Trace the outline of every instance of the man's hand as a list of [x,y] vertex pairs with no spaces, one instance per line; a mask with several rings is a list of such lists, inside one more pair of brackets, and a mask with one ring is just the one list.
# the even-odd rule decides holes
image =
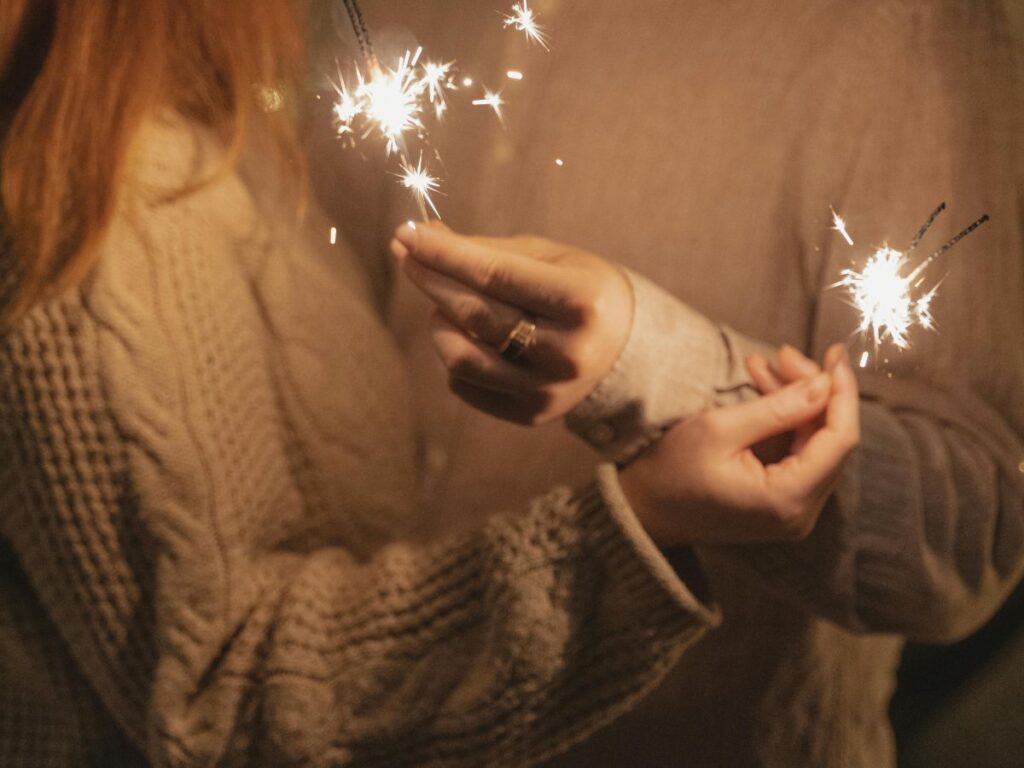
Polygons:
[[[432,320],[432,337],[438,353],[449,372],[451,390],[471,406],[502,419],[531,426],[563,416],[587,396],[608,373],[627,342],[633,321],[633,290],[621,269],[596,255],[536,237],[486,238],[460,236],[438,222],[400,226],[391,245],[391,251],[413,283],[438,305]],[[532,342],[514,363],[502,358],[498,351],[524,316],[536,325]]]
[[[792,357],[795,349],[782,355],[780,366],[786,373],[774,372],[761,360],[748,361],[763,377],[768,394],[756,400],[699,414],[679,424],[620,474],[622,486],[642,523],[661,547],[692,543],[730,543],[798,540],[810,534],[849,454],[859,442],[859,398],[856,380],[844,349],[838,345],[829,350],[824,373],[811,361]],[[764,463],[753,450],[756,445],[787,432],[797,433],[789,453],[777,463]]]

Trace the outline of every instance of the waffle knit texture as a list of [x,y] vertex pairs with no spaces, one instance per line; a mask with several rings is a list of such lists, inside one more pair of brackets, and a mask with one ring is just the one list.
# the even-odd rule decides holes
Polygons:
[[525,766],[564,749],[630,706],[659,680],[716,615],[686,588],[635,520],[608,465],[579,491],[556,488],[474,532],[421,546],[402,539],[416,523],[414,447],[405,377],[396,350],[370,304],[364,280],[344,248],[321,249],[262,215],[241,176],[229,174],[185,197],[167,200],[166,192],[216,166],[217,147],[200,132],[166,115],[148,125],[136,145],[134,172],[94,273],[85,284],[34,310],[1,341],[0,372],[0,764],[6,768],[86,765]]
[[[985,620],[1020,576],[1024,538],[1024,244],[1022,237],[1022,117],[1019,32],[994,0],[630,0],[538,0],[530,3],[552,36],[550,54],[494,23],[492,10],[469,2],[395,0],[367,11],[382,35],[413,29],[430,57],[458,57],[491,89],[504,84],[504,128],[487,109],[453,114],[433,135],[451,180],[439,205],[450,227],[486,235],[536,234],[590,249],[647,277],[682,308],[638,284],[637,327],[619,367],[572,422],[618,461],[676,419],[753,393],[743,382],[743,353],[788,343],[819,359],[831,343],[848,341],[856,364],[864,348],[873,354],[861,371],[863,438],[811,538],[797,545],[723,548],[703,552],[724,620],[633,713],[556,763],[560,766],[654,766],[883,768],[895,760],[886,712],[904,637],[941,641],[963,636]],[[439,518],[459,498],[460,527],[469,508],[485,513],[497,498],[526,498],[558,477],[587,477],[596,459],[555,424],[532,434],[472,412],[447,395],[445,371],[433,360],[424,326],[429,306],[399,281],[391,318],[416,380],[420,416],[438,472],[431,487]],[[909,351],[884,345],[878,355],[854,333],[859,319],[833,284],[885,242],[903,251],[929,213],[943,200],[949,205],[915,256],[920,260],[985,212],[993,219],[931,268],[932,279],[944,279],[933,306],[938,331],[913,330]],[[830,204],[845,217],[857,246],[851,248],[832,227]],[[523,72],[521,85],[504,78],[510,68]]]

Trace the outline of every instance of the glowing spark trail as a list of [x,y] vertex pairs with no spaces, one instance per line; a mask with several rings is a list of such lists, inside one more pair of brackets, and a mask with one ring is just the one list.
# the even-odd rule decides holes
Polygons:
[[430,102],[434,106],[436,116],[438,120],[442,118],[447,108],[445,90],[449,90],[455,87],[451,77],[451,70],[453,62],[440,63],[434,62],[428,62],[423,65],[423,75],[422,80]]
[[524,33],[529,40],[537,43],[547,51],[550,51],[547,34],[537,21],[533,10],[529,8],[527,0],[515,3],[510,14],[502,14],[505,27],[511,27]]
[[833,222],[833,229],[841,234],[850,246],[854,246],[854,242],[848,232],[845,221],[832,208]]
[[[876,352],[882,341],[889,340],[899,349],[910,348],[909,333],[915,325],[931,331],[935,328],[931,307],[942,281],[922,292],[923,274],[932,263],[979,227],[988,221],[989,217],[985,215],[958,234],[915,268],[911,269],[909,256],[917,247],[931,226],[945,208],[944,202],[930,216],[912,240],[909,250],[905,253],[886,246],[876,250],[869,258],[862,270],[847,268],[840,271],[840,280],[832,286],[847,289],[851,303],[860,313],[861,319],[858,330],[861,334],[872,334]],[[853,246],[853,241],[847,232],[845,222],[833,210],[834,228]],[[861,368],[866,366],[868,352],[861,357]]]
[[428,169],[424,167],[421,155],[415,168],[404,159],[401,164],[403,173],[401,177],[403,186],[408,189],[419,207],[423,218],[427,218],[425,205],[429,206],[437,218],[441,218],[431,198],[431,193],[439,190],[439,184],[437,179],[430,175]]
[[484,88],[484,98],[473,100],[472,103],[475,106],[487,106],[492,108],[500,120],[504,125],[504,119],[502,109],[505,103],[500,92],[492,92]]

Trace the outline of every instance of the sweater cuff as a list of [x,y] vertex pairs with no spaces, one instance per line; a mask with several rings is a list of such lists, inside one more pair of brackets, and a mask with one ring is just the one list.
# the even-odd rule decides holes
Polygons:
[[[628,567],[636,573],[622,575],[626,579],[635,576],[638,585],[637,604],[649,604],[657,595],[705,628],[713,628],[721,622],[720,610],[710,597],[706,588],[707,581],[695,557],[680,556],[676,561],[685,565],[677,571],[645,531],[634,513],[619,484],[617,468],[610,464],[602,464],[597,469],[596,506],[606,511],[608,516],[597,525],[609,528],[618,549],[632,565]],[[586,506],[586,501],[581,500],[581,506]]]
[[635,299],[633,325],[624,350],[611,370],[590,395],[566,415],[566,426],[587,442],[607,460],[624,465],[657,439],[676,422],[718,404],[756,393],[743,367],[743,355],[754,350],[773,353],[726,328],[718,326],[699,313],[637,273],[624,269],[632,285]]

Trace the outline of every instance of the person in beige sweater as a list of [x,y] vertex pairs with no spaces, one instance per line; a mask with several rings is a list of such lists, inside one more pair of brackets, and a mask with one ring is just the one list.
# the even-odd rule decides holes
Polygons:
[[[564,750],[635,704],[718,617],[691,549],[680,547],[670,563],[659,549],[682,545],[697,509],[645,503],[653,487],[687,490],[676,468],[723,478],[711,497],[721,503],[707,522],[738,542],[747,526],[785,539],[793,522],[773,503],[746,505],[729,496],[732,484],[766,471],[746,448],[764,435],[811,423],[838,404],[851,416],[815,482],[827,483],[856,440],[856,385],[848,368],[810,377],[769,397],[675,427],[666,448],[621,471],[605,463],[580,484],[554,484],[529,500],[494,502],[495,515],[482,529],[423,545],[409,533],[427,509],[416,502],[417,465],[409,380],[353,254],[304,235],[293,214],[295,173],[260,185],[232,149],[247,148],[262,163],[288,150],[288,114],[266,117],[248,134],[255,83],[292,83],[301,48],[291,0],[255,4],[68,0],[56,4],[0,3],[3,163],[0,310],[0,766],[527,766]],[[629,343],[629,329],[594,328],[590,338],[610,367]],[[793,497],[786,508],[812,519],[821,510],[818,499]],[[597,261],[613,284],[625,285],[615,267]],[[715,453],[686,453],[695,436]]]
[[[788,344],[817,359],[834,341],[874,352],[854,334],[859,319],[831,284],[883,242],[903,250],[937,203],[949,203],[924,244],[935,248],[984,212],[993,219],[932,269],[944,281],[934,304],[937,331],[914,330],[909,351],[884,347],[859,374],[863,439],[809,538],[799,543],[700,548],[724,622],[676,665],[666,682],[633,712],[555,765],[888,767],[895,757],[886,711],[904,638],[942,642],[965,636],[986,620],[1021,576],[1024,544],[1024,283],[1021,54],[1018,4],[961,0],[594,2],[530,2],[551,37],[550,53],[503,27],[488,3],[399,1],[367,3],[367,15],[381,39],[423,44],[429,56],[454,59],[480,83],[504,90],[504,127],[490,111],[454,101],[445,123],[430,134],[448,169],[439,210],[455,231],[496,236],[532,233],[615,259],[639,274],[634,334],[616,370],[570,420],[604,457],[625,462],[675,420],[755,393],[742,356]],[[445,527],[472,527],[467,508],[485,515],[496,499],[525,499],[557,477],[585,477],[597,459],[554,423],[529,432],[473,410],[449,393],[449,372],[431,350],[430,303],[403,277],[389,300],[391,323],[418,383],[418,405],[435,479],[426,490],[441,516],[462,502]],[[362,245],[372,261],[385,251],[392,225],[410,214],[398,191],[391,213],[361,208]],[[832,227],[830,205],[845,216],[857,246],[851,249]]]

